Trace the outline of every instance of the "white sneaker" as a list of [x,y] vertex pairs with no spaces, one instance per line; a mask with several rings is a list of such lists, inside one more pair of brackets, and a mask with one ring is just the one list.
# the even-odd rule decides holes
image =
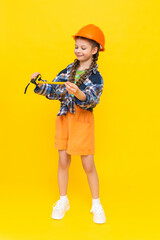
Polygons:
[[58,200],[54,205],[53,203],[53,207],[52,205],[53,209],[52,213],[51,218],[56,219],[62,219],[64,217],[66,210],[67,212],[70,208],[69,201],[68,199],[66,200]]
[[93,204],[92,208],[91,208],[90,212],[93,213],[93,221],[96,223],[101,223],[99,224],[104,223],[106,222],[106,220],[105,214],[103,208],[101,204],[97,203],[98,204]]

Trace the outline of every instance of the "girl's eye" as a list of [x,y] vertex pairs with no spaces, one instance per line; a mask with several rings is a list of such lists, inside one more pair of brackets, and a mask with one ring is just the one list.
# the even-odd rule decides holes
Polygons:
[[[86,50],[86,48],[82,48],[82,50]],[[75,47],[75,49],[78,49],[78,47]]]

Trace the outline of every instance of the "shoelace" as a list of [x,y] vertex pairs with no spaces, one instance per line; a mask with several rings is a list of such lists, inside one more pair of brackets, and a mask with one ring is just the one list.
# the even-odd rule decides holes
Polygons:
[[95,204],[97,205],[93,206],[93,210],[95,213],[96,214],[102,215],[101,214],[103,213],[103,209],[101,204]]
[[54,204],[51,206],[57,209],[59,209],[63,206],[64,202],[64,201],[59,200]]

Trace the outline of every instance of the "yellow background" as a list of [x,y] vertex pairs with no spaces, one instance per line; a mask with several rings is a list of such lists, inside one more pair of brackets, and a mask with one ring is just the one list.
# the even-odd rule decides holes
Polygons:
[[[38,239],[70,239],[79,240],[83,239],[136,240],[160,240],[159,222],[160,206],[159,186],[160,146],[160,111],[159,56],[160,52],[159,1],[149,0],[120,0],[106,1],[86,0],[76,1],[26,0],[20,1],[0,0],[0,9],[1,82],[0,89],[1,115],[0,119],[1,133],[0,202],[0,240],[21,239],[25,240]],[[74,50],[74,41],[72,37],[81,27],[91,23],[98,25],[103,31],[106,38],[106,51],[100,54],[98,62],[99,68],[104,80],[104,90],[99,104],[94,110],[96,134],[96,147],[95,162],[99,178],[100,190],[100,199],[106,213],[107,221],[104,225],[95,224],[90,213],[92,199],[86,175],[83,169],[79,156],[73,156],[69,172],[68,196],[71,207],[62,220],[58,221],[51,219],[52,206],[59,198],[57,175],[58,165],[58,152],[54,147],[55,119],[61,104],[57,101],[52,101],[34,93],[34,85],[30,85],[25,96],[24,90],[33,72],[40,72],[43,79],[53,80],[57,74],[75,59]]]

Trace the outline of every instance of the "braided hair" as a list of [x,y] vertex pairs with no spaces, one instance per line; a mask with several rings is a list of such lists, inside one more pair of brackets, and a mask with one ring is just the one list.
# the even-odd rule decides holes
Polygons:
[[[85,80],[87,76],[89,76],[93,68],[96,66],[99,54],[100,47],[99,43],[95,42],[96,41],[83,37],[78,37],[80,36],[76,37],[76,39],[78,38],[87,39],[92,45],[92,47],[97,47],[97,53],[93,55],[91,64],[90,64],[89,68],[85,70],[84,74],[82,74],[76,83],[77,86],[79,87]],[[78,68],[80,65],[80,61],[77,59],[75,59],[73,65],[72,65],[70,74],[68,80],[69,81],[73,83],[74,83],[75,79],[76,72]],[[67,91],[65,91],[61,94],[61,97],[63,100]]]

